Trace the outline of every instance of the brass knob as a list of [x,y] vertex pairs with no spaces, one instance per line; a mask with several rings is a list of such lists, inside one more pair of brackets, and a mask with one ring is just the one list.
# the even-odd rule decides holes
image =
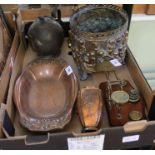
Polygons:
[[132,110],[129,114],[129,116],[130,120],[134,121],[138,121],[142,119],[143,115],[142,116],[142,112],[134,110],[133,112]]
[[129,96],[127,92],[120,90],[122,91],[114,91],[111,95],[111,99],[116,103],[122,105],[125,103],[127,103],[129,100]]

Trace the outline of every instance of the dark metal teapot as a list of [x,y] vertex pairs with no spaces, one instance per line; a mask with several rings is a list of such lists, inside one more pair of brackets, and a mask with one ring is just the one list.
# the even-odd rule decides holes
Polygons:
[[64,39],[64,36],[63,29],[59,23],[51,17],[39,17],[38,19],[33,22],[29,29],[28,34],[29,42],[32,48],[38,55],[42,56],[46,56],[50,55],[53,56],[57,56],[59,55],[61,51],[61,47]]

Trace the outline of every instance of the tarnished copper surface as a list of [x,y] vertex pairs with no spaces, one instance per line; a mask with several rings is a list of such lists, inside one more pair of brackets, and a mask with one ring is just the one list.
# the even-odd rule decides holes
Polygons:
[[97,88],[93,87],[85,87],[87,88],[82,88],[79,93],[78,98],[78,102],[77,107],[78,105],[78,111],[81,122],[84,128],[84,130],[88,131],[89,130],[97,130],[98,126],[100,122],[102,111],[102,103],[103,105],[102,101],[101,90]]
[[68,67],[67,63],[63,60],[59,58],[53,59],[37,59],[28,65],[19,77],[16,82],[14,90],[14,100],[20,116],[20,121],[23,126],[32,131],[50,131],[50,130],[63,128],[69,122],[71,118],[72,109],[77,95],[78,86],[76,77],[74,73],[71,73],[69,76],[66,72],[66,67]]
[[[103,100],[104,98],[109,116],[109,120],[112,126],[118,126],[123,125],[129,121],[131,121],[140,120],[145,118],[145,102],[142,96],[134,94],[136,92],[132,90],[135,90],[128,81],[124,80],[121,81],[117,80],[119,81],[114,81],[104,82],[100,84],[100,88],[102,89]],[[116,97],[117,99],[117,103],[113,96],[114,93],[116,94],[114,95],[120,95],[120,96]],[[135,118],[135,113],[136,111],[136,114],[141,115],[141,116]],[[118,93],[118,94],[114,92],[116,92],[122,92],[122,94],[121,95]],[[135,100],[130,100],[130,98],[135,98]],[[133,95],[131,95],[131,92],[133,92]],[[127,95],[128,93],[128,97]],[[133,113],[134,111],[134,115]]]

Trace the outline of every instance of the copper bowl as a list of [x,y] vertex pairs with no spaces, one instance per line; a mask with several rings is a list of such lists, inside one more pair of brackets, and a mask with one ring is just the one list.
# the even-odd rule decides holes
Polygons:
[[48,131],[56,129],[61,129],[71,120],[71,116],[72,110],[77,94],[78,89],[77,78],[73,72],[69,75],[67,74],[66,69],[68,67],[67,63],[63,60],[59,58],[53,59],[41,59],[41,58],[34,61],[28,65],[19,77],[16,82],[14,90],[14,100],[19,113],[20,119],[20,123],[30,131]]

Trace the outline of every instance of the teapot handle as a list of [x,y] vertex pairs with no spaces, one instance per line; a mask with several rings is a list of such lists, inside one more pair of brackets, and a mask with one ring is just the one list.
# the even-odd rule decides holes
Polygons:
[[39,22],[44,22],[45,21],[44,18],[46,16],[40,16],[37,18],[41,21]]
[[53,9],[51,13],[51,16],[55,18],[58,22],[61,21],[61,9],[60,11],[61,5],[59,4],[55,4],[57,5],[50,5],[51,9],[52,7]]

